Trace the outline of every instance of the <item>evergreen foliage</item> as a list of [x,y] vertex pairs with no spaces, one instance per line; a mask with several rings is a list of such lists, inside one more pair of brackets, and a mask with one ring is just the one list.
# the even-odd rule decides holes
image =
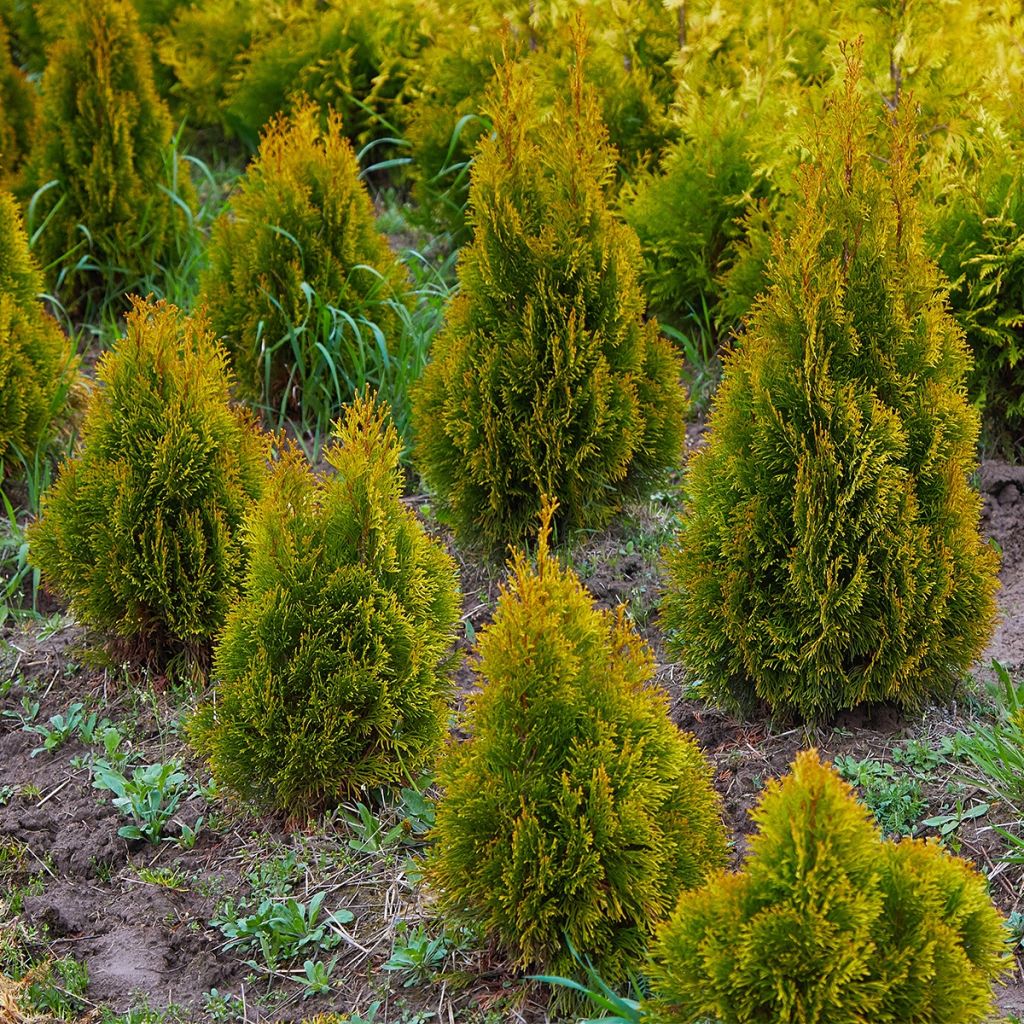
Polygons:
[[373,205],[359,176],[359,166],[336,113],[327,114],[325,126],[318,107],[305,102],[288,117],[281,116],[270,125],[232,200],[214,225],[209,251],[210,264],[201,281],[201,294],[215,330],[231,352],[243,391],[273,405],[287,403],[292,387],[318,387],[345,370],[324,362],[317,303],[325,303],[344,311],[355,326],[373,324],[364,331],[386,343],[399,327],[395,311],[386,301],[401,288],[403,270],[376,227]]
[[195,202],[186,164],[172,160],[170,114],[155,90],[149,45],[139,30],[135,8],[125,0],[101,0],[72,10],[61,38],[48,50],[48,63],[43,78],[40,125],[25,175],[28,187],[39,190],[33,202],[38,233],[36,251],[66,308],[81,310],[92,300],[118,295],[175,259],[179,234],[188,225]]
[[1024,176],[1020,169],[1021,154],[1012,150],[994,153],[982,169],[959,183],[937,210],[929,241],[936,252],[939,265],[951,281],[950,304],[972,347],[974,358],[968,389],[981,406],[988,436],[1009,453],[1024,451]]
[[692,737],[679,731],[668,717],[666,694],[652,686],[655,658],[620,608],[614,613],[597,609],[574,573],[560,565],[547,548],[552,507],[545,506],[535,571],[517,550],[491,626],[480,634],[478,670],[483,689],[472,696],[462,725],[471,738],[451,745],[439,769],[440,798],[427,872],[444,911],[482,927],[521,966],[535,966],[568,975],[576,969],[565,938],[609,980],[623,980],[638,965],[655,922],[663,919],[681,890],[698,885],[710,870],[725,864],[726,845],[709,766]]
[[191,742],[209,764],[215,779],[244,798],[302,818],[370,787],[398,782],[430,765],[446,731],[451,684],[445,669],[461,604],[454,562],[401,503],[400,443],[386,411],[368,398],[356,398],[337,427],[336,442],[323,452],[336,474],[318,480],[298,451],[286,453],[245,527],[250,559],[243,597],[231,612],[215,653],[217,687],[214,701],[198,711],[190,726]]
[[41,519],[29,529],[30,557],[49,587],[66,598],[80,621],[128,642],[132,649],[157,664],[180,654],[201,657],[220,626],[240,583],[244,557],[239,532],[243,516],[264,485],[267,444],[247,416],[229,405],[231,379],[224,354],[203,319],[186,317],[172,305],[135,300],[126,321],[126,333],[97,365],[98,388],[90,397],[77,449],[43,499]]
[[65,408],[70,389],[76,375],[77,364],[72,345],[37,299],[43,288],[42,277],[31,255],[18,206],[10,193],[0,191],[0,467],[14,453],[28,457],[47,440]]
[[579,54],[572,72],[568,103],[560,101],[549,118],[539,116],[530,77],[524,68],[506,64],[499,72],[489,104],[494,133],[480,145],[472,176],[471,205],[474,239],[461,255],[458,271],[460,287],[412,401],[419,468],[461,535],[495,547],[522,537],[536,519],[544,493],[560,502],[559,527],[596,527],[608,520],[625,496],[644,494],[678,456],[682,444],[685,401],[677,358],[653,322],[643,322],[644,300],[636,278],[638,248],[635,235],[612,216],[606,194],[614,163],[592,92],[584,86]]
[[35,88],[14,61],[4,20],[0,17],[0,188],[12,187],[17,184],[20,168],[29,151],[33,137],[37,112],[37,98]]
[[698,890],[684,893],[654,944],[652,982],[656,998],[647,1008],[654,1024],[686,1024],[706,1020],[743,1024],[769,1020],[781,1024],[903,1024],[911,1020],[939,1024],[969,1024],[987,1019],[993,1007],[992,985],[1009,967],[1007,932],[987,892],[985,878],[966,862],[950,855],[935,840],[886,842],[849,786],[811,750],[799,754],[788,777],[769,783],[753,816],[758,828],[742,873],[715,873]]
[[997,557],[978,535],[980,498],[970,485],[979,425],[963,389],[970,352],[945,305],[936,269],[924,253],[913,200],[907,120],[893,119],[887,172],[876,168],[869,155],[857,57],[851,53],[847,82],[832,105],[819,145],[819,166],[804,168],[804,202],[793,235],[776,241],[770,286],[746,324],[743,347],[729,356],[710,422],[709,444],[692,459],[686,478],[688,508],[675,549],[670,551],[663,617],[671,642],[713,698],[744,702],[755,697],[815,720],[864,701],[892,700],[908,706],[949,690],[982,649],[991,631]]

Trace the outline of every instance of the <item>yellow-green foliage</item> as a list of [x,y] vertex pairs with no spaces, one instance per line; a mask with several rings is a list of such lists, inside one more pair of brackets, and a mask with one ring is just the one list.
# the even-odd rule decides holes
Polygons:
[[969,1024],[987,1019],[993,1007],[992,984],[1009,968],[1007,934],[987,892],[985,878],[966,862],[947,853],[936,841],[884,841],[869,813],[830,766],[822,765],[814,750],[799,754],[788,777],[769,783],[753,816],[758,828],[741,874],[714,873],[699,890],[682,894],[670,920],[661,929],[653,950],[653,1001],[646,1006],[651,1024],[686,1024],[706,1020],[737,1024],[771,1021],[775,1024],[901,1024],[912,1020],[937,1024]]
[[52,318],[44,310],[37,297],[43,290],[42,277],[29,251],[28,242],[16,202],[9,193],[0,191],[0,466],[14,451],[29,457],[40,444],[45,442],[64,409],[78,367],[73,348]]
[[480,146],[472,174],[471,212],[476,234],[459,261],[460,293],[452,303],[412,402],[418,467],[461,534],[494,547],[522,537],[536,521],[543,493],[558,499],[560,527],[598,527],[612,515],[624,497],[645,493],[680,453],[685,405],[678,361],[653,322],[643,320],[644,302],[637,280],[638,247],[635,235],[612,216],[606,192],[614,163],[592,92],[584,85],[578,60],[567,102],[559,102],[550,118],[540,117],[526,69],[508,64],[501,69],[489,105],[495,133]]
[[247,415],[229,405],[231,379],[224,354],[203,319],[186,317],[172,305],[134,300],[124,335],[97,365],[98,388],[90,397],[76,454],[62,466],[56,482],[43,498],[41,520],[30,528],[30,560],[41,570],[45,584],[69,600],[73,613],[84,623],[129,641],[140,653],[157,662],[180,653],[201,654],[221,625],[240,584],[244,558],[238,529],[250,503],[262,492],[268,446]]
[[502,591],[493,624],[480,634],[478,650],[482,690],[472,696],[462,724],[470,739],[452,744],[439,769],[440,798],[427,873],[444,911],[481,926],[517,964],[572,974],[576,968],[564,940],[593,961],[607,980],[623,979],[639,962],[655,924],[666,916],[680,891],[698,885],[709,871],[725,864],[726,844],[710,767],[691,736],[681,733],[668,717],[666,694],[652,686],[655,659],[620,607],[617,613],[598,610],[572,570],[562,567],[547,549],[551,509],[546,507],[534,571],[521,551],[513,555],[511,580]]
[[119,294],[175,258],[176,232],[184,230],[189,217],[165,191],[171,187],[188,207],[195,204],[185,162],[173,165],[170,151],[171,127],[169,112],[154,87],[149,45],[138,29],[136,10],[125,0],[101,0],[76,8],[60,40],[50,48],[44,77],[39,130],[25,174],[30,187],[42,189],[35,203],[36,224],[42,225],[35,251],[53,279],[63,304],[78,309],[101,287],[106,294]]
[[318,480],[298,452],[286,453],[245,528],[250,561],[242,599],[232,611],[215,653],[217,685],[214,701],[200,710],[189,728],[191,739],[218,781],[249,800],[302,817],[356,794],[363,787],[396,783],[429,766],[446,731],[451,684],[445,669],[461,604],[454,562],[401,503],[400,442],[386,411],[368,398],[356,398],[337,427],[336,441],[323,454],[336,473]]
[[[317,302],[342,310],[356,322],[368,320],[377,326],[386,342],[398,328],[397,316],[387,302],[401,286],[403,270],[376,227],[373,205],[359,176],[359,166],[336,113],[327,114],[325,124],[316,105],[302,104],[291,116],[275,119],[263,137],[257,157],[247,169],[233,198],[214,226],[209,251],[210,266],[202,277],[201,294],[216,332],[226,341],[244,391],[277,405],[293,386],[329,388],[335,371],[343,377],[351,367],[327,364],[317,342],[337,343],[320,337]],[[372,328],[362,332],[372,340]]]
[[0,188],[16,185],[18,173],[31,145],[37,112],[37,98],[35,88],[24,73],[15,64],[9,46],[9,39],[3,20],[0,18]]
[[815,720],[864,701],[892,700],[907,706],[950,689],[982,649],[991,631],[997,557],[978,535],[980,499],[968,480],[976,465],[977,412],[967,403],[963,381],[970,359],[962,334],[946,309],[937,270],[925,255],[911,190],[909,124],[893,120],[886,168],[869,157],[866,118],[855,56],[821,133],[819,165],[805,168],[803,204],[794,234],[776,240],[771,284],[746,325],[741,347],[729,356],[710,422],[709,444],[692,459],[686,479],[688,506],[675,549],[670,552],[663,618],[672,645],[713,698],[740,701],[756,698]]

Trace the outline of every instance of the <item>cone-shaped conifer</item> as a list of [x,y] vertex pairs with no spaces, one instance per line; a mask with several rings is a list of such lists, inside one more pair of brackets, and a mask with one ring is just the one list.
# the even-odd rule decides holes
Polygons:
[[915,1020],[932,1024],[972,1024],[986,1019],[993,1005],[992,984],[1009,966],[1006,932],[979,872],[932,841],[886,842],[851,788],[811,750],[798,755],[789,777],[769,784],[753,817],[758,827],[744,870],[740,874],[714,873],[700,889],[682,894],[673,915],[661,929],[653,949],[655,998],[647,1007],[653,1024],[691,1024],[709,1019],[737,1024],[771,1021],[780,1024],[903,1024]]
[[729,356],[710,422],[709,444],[693,458],[686,479],[688,506],[676,547],[670,552],[663,618],[671,642],[711,697],[745,702],[754,697],[814,720],[865,701],[892,700],[907,706],[948,691],[981,651],[992,629],[996,555],[978,536],[980,499],[968,480],[975,467],[979,418],[966,399],[964,383],[969,357],[962,333],[946,309],[936,269],[924,254],[912,193],[910,124],[893,119],[888,168],[876,167],[869,153],[857,53],[850,49],[847,82],[833,102],[819,146],[820,164],[803,170],[804,203],[795,232],[776,243],[771,286],[755,305],[738,350]]
[[218,781],[248,801],[279,808],[298,820],[370,787],[399,782],[430,764],[446,732],[451,685],[446,668],[461,605],[455,563],[401,503],[400,443],[387,410],[368,397],[355,399],[338,425],[336,440],[323,454],[336,473],[319,480],[299,452],[287,452],[245,527],[250,560],[242,599],[232,611],[215,653],[216,698],[193,718],[189,736]]
[[70,389],[76,375],[77,361],[71,344],[39,302],[38,296],[43,290],[42,277],[29,251],[28,241],[16,201],[9,193],[0,191],[0,466],[16,451],[27,458],[46,439],[65,408]]
[[13,187],[22,163],[27,155],[32,141],[37,110],[37,98],[35,88],[20,68],[15,65],[10,50],[8,32],[0,17],[0,188]]
[[[306,101],[291,114],[274,119],[263,137],[258,154],[243,176],[238,192],[215,224],[210,246],[210,266],[203,279],[201,296],[216,331],[231,351],[243,390],[276,406],[291,388],[329,388],[337,375],[344,379],[354,368],[344,365],[344,352],[331,350],[338,343],[320,333],[320,309],[328,305],[348,315],[356,325],[365,318],[377,326],[386,344],[398,327],[397,316],[387,301],[402,282],[402,269],[377,229],[372,202],[359,176],[359,164],[336,113],[323,115],[318,107]],[[365,326],[360,331],[365,343],[376,344],[373,329]],[[318,344],[332,352],[333,365],[328,365]]]
[[547,549],[551,509],[545,508],[535,571],[521,552],[514,554],[511,580],[501,595],[493,624],[479,635],[479,668],[483,689],[472,697],[463,724],[471,738],[450,747],[438,775],[444,794],[439,803],[429,875],[444,910],[483,927],[516,963],[572,975],[575,967],[566,939],[610,980],[623,978],[640,961],[654,925],[666,916],[680,891],[698,885],[709,871],[724,864],[726,844],[709,765],[691,736],[681,733],[668,717],[666,694],[652,686],[654,657],[620,609],[615,613],[597,609],[574,573],[560,565]]
[[461,535],[494,548],[523,537],[536,521],[543,493],[558,498],[560,528],[595,527],[605,522],[626,496],[643,494],[678,457],[682,445],[685,404],[678,359],[653,322],[643,322],[644,302],[637,278],[639,251],[635,234],[612,216],[606,194],[615,164],[593,93],[583,82],[581,41],[566,101],[560,99],[550,117],[541,117],[527,67],[508,63],[498,71],[488,104],[495,131],[481,144],[473,169],[469,206],[476,236],[459,258],[460,292],[448,309],[445,327],[433,345],[432,358],[413,397],[418,467]]
[[89,399],[77,453],[61,467],[57,481],[43,498],[41,519],[29,529],[30,557],[48,587],[67,598],[80,621],[130,642],[132,652],[158,664],[178,654],[203,657],[240,585],[244,559],[239,532],[244,513],[262,490],[268,446],[247,415],[229,405],[231,380],[225,354],[202,319],[186,317],[172,305],[135,300],[126,322],[126,333],[97,365],[98,388]]
[[42,190],[34,203],[40,232],[35,251],[53,279],[64,306],[81,312],[89,299],[100,301],[135,285],[177,258],[177,234],[185,230],[189,214],[178,205],[194,206],[194,195],[184,161],[174,163],[170,151],[172,128],[169,112],[155,89],[149,44],[139,31],[136,10],[127,0],[100,0],[75,7],[62,37],[50,48],[43,80],[40,125],[25,175],[30,187]]

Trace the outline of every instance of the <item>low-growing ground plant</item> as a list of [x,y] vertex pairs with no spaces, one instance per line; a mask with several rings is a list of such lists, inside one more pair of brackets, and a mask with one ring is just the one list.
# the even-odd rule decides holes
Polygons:
[[481,691],[472,696],[461,726],[471,738],[451,744],[437,775],[442,791],[426,873],[444,913],[484,931],[518,964],[566,974],[576,969],[570,948],[589,958],[608,979],[620,980],[641,961],[650,933],[682,890],[699,884],[709,871],[725,863],[726,843],[709,766],[692,737],[681,733],[668,717],[665,694],[652,686],[654,656],[619,609],[617,613],[598,610],[572,570],[562,567],[548,549],[551,507],[545,509],[535,568],[517,551],[492,624],[480,634],[478,644]]
[[372,203],[359,175],[359,165],[336,112],[323,115],[314,104],[303,103],[289,116],[274,120],[262,138],[259,153],[247,169],[230,204],[214,225],[209,251],[210,266],[202,277],[201,296],[214,328],[231,353],[243,393],[274,411],[323,410],[320,420],[328,420],[352,394],[349,383],[367,348],[387,351],[397,340],[401,321],[391,303],[404,292],[405,272],[376,227]]
[[109,300],[123,302],[124,292],[178,260],[180,239],[191,223],[195,200],[187,168],[172,149],[172,124],[168,110],[155,89],[149,44],[139,29],[136,11],[128,0],[101,0],[71,9],[63,33],[48,51],[47,66],[43,78],[40,123],[25,173],[27,191],[34,192],[29,207],[35,251],[64,308],[73,314],[94,319]]
[[251,502],[260,494],[266,473],[267,443],[248,416],[232,406],[226,356],[201,318],[186,316],[173,306],[136,301],[116,348],[102,357],[97,368],[98,386],[89,399],[78,448],[44,498],[40,520],[29,530],[30,556],[49,588],[68,599],[79,620],[127,644],[136,657],[162,665],[179,656],[201,663],[240,583],[245,559],[238,530]]
[[981,498],[971,485],[980,422],[963,388],[969,355],[962,333],[946,309],[939,274],[925,252],[914,203],[910,114],[890,118],[888,164],[876,166],[867,143],[873,121],[863,94],[858,51],[849,47],[847,77],[817,135],[818,163],[803,168],[804,203],[793,235],[776,239],[771,285],[747,322],[742,342],[728,357],[710,421],[708,444],[691,459],[685,482],[687,506],[678,541],[669,549],[663,620],[670,644],[712,699],[743,706],[762,700],[774,710],[821,720],[863,702],[890,700],[909,707],[952,691],[985,645],[993,625],[997,556],[978,534]]
[[970,864],[945,852],[935,841],[886,842],[850,789],[812,750],[798,755],[789,777],[769,784],[753,817],[758,827],[742,872],[714,874],[702,888],[682,895],[670,920],[661,929],[653,950],[652,999],[647,1019],[665,1024],[711,1020],[740,1024],[771,1020],[783,1024],[843,1024],[864,1021],[927,1021],[931,1024],[965,1024],[986,1020],[994,1005],[993,985],[1009,968],[1007,931],[987,892],[985,878]]
[[455,564],[401,503],[400,442],[386,410],[368,397],[358,397],[347,410],[324,457],[335,472],[319,480],[295,450],[284,453],[264,496],[247,520],[246,539],[250,560],[242,598],[232,611],[215,651],[216,699],[199,709],[188,732],[218,782],[247,800],[277,808],[300,820],[372,787],[399,783],[430,765],[446,731],[450,686],[448,662],[460,602]]
[[646,494],[681,453],[685,400],[678,359],[653,322],[643,320],[644,302],[636,277],[638,250],[635,235],[612,216],[607,193],[614,161],[593,93],[584,83],[580,39],[568,94],[548,117],[542,117],[528,68],[504,64],[489,95],[488,109],[495,131],[481,145],[473,166],[471,193],[472,242],[463,250],[458,266],[461,291],[453,300],[413,399],[416,465],[461,538],[492,550],[521,539],[534,527],[544,493],[558,499],[558,529],[600,527],[627,497]]

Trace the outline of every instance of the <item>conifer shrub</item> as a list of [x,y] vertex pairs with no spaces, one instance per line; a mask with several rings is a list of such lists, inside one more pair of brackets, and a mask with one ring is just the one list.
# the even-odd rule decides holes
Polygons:
[[160,665],[182,657],[199,666],[239,587],[245,559],[239,529],[248,507],[261,492],[266,472],[267,444],[248,415],[230,405],[231,380],[226,355],[201,317],[186,317],[172,305],[134,299],[122,339],[100,359],[96,371],[99,387],[90,395],[76,453],[60,467],[58,478],[43,498],[41,519],[29,529],[30,559],[50,589],[67,599],[79,621],[111,635],[132,653]]
[[42,276],[31,255],[20,212],[11,193],[0,191],[0,466],[4,466],[12,455],[28,457],[47,441],[66,408],[71,386],[76,376],[77,362],[73,347],[37,299],[43,288]]
[[964,329],[974,357],[969,379],[969,393],[980,404],[988,437],[1010,454],[1024,450],[1024,177],[1019,168],[1019,154],[1006,150],[989,154],[991,159],[979,173],[970,176],[939,205],[929,236],[939,264],[951,281],[949,300],[955,316]]
[[392,299],[401,289],[404,271],[376,227],[373,205],[359,175],[359,166],[336,113],[329,113],[323,122],[318,107],[305,102],[290,115],[274,119],[262,139],[258,155],[245,172],[235,195],[214,225],[209,250],[209,267],[201,279],[201,294],[215,330],[230,350],[243,392],[270,405],[290,407],[302,393],[316,389],[330,391],[336,376],[344,379],[348,370],[333,318],[321,319],[320,312],[328,304],[346,314],[355,344],[387,344],[399,328]]
[[101,0],[70,11],[63,35],[50,49],[43,79],[39,129],[26,170],[26,185],[38,191],[33,200],[35,249],[66,309],[88,314],[90,304],[118,296],[175,262],[190,225],[195,199],[185,162],[175,157],[171,148],[172,127],[169,112],[155,89],[149,44],[139,31],[135,8],[125,0]]
[[431,360],[413,395],[413,425],[419,469],[461,535],[493,548],[522,537],[535,522],[544,493],[559,501],[559,528],[596,527],[607,521],[625,497],[645,494],[680,454],[685,406],[678,359],[653,322],[643,320],[644,300],[635,274],[639,256],[635,235],[611,215],[606,192],[614,166],[593,93],[584,85],[579,53],[572,72],[568,103],[560,100],[550,118],[540,116],[527,69],[507,64],[500,70],[488,105],[495,132],[480,145],[473,170],[470,205],[475,238],[462,252],[458,268],[460,291],[449,307],[445,326],[433,343]]
[[890,700],[906,706],[949,691],[981,651],[991,631],[997,558],[977,533],[981,500],[970,484],[980,421],[963,388],[970,357],[961,332],[946,309],[936,268],[925,254],[913,200],[908,120],[893,120],[887,171],[871,163],[856,54],[851,49],[847,82],[831,106],[818,165],[803,169],[803,205],[792,235],[776,239],[770,285],[746,324],[742,347],[729,355],[711,418],[708,445],[691,459],[686,478],[687,507],[677,541],[668,554],[663,619],[671,643],[711,697],[736,704],[763,699],[774,709],[817,719],[862,702]]
[[37,110],[37,98],[35,88],[21,69],[15,64],[9,43],[9,37],[2,18],[0,18],[0,188],[8,188],[17,186],[20,169],[29,151],[33,137]]
[[597,609],[572,570],[562,567],[548,549],[551,511],[545,507],[535,570],[517,550],[491,626],[479,635],[477,668],[483,689],[471,697],[462,725],[470,738],[450,745],[437,774],[442,789],[427,872],[443,911],[482,928],[516,964],[572,975],[576,967],[566,939],[609,980],[623,980],[639,963],[655,923],[665,917],[680,891],[698,885],[709,871],[725,864],[726,842],[710,766],[690,735],[681,733],[668,717],[667,696],[652,685],[655,658],[620,608],[614,613]]
[[368,397],[356,397],[338,424],[335,442],[323,451],[335,474],[317,479],[297,450],[285,453],[262,498],[246,522],[246,539],[251,558],[241,599],[232,610],[215,652],[216,691],[213,702],[200,709],[190,725],[191,742],[208,763],[215,779],[245,799],[301,818],[356,794],[361,788],[397,783],[431,764],[446,731],[451,684],[446,669],[461,604],[454,562],[401,503],[400,442],[386,410]]
[[934,840],[886,841],[850,787],[811,750],[799,754],[788,777],[769,783],[753,816],[758,829],[742,872],[712,874],[699,889],[683,893],[670,919],[660,929],[652,950],[654,999],[647,1005],[649,1019],[658,1024],[681,1024],[707,1020],[741,1024],[765,1020],[785,1024],[847,1024],[919,1021],[929,1024],[969,1024],[987,1019],[993,1007],[993,984],[1009,967],[1007,933],[987,891],[985,878],[963,859],[951,856]]

